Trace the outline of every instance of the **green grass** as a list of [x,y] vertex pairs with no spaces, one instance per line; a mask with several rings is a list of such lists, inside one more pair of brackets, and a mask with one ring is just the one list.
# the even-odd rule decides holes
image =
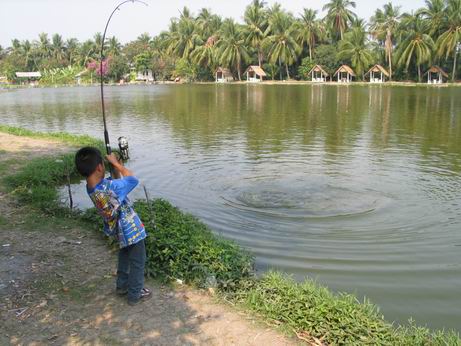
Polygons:
[[66,133],[61,132],[51,133],[47,133],[37,132],[22,128],[9,126],[5,125],[0,125],[0,132],[6,133],[18,136],[23,136],[25,137],[42,139],[57,140],[70,145],[83,147],[84,146],[95,146],[100,147],[102,142],[98,140],[86,135],[74,135]]
[[[150,202],[135,202],[135,207],[145,224],[150,235],[146,243],[148,255],[147,274],[153,277],[168,279],[181,279],[200,287],[216,285],[221,295],[238,306],[253,313],[285,330],[320,339],[331,345],[461,345],[459,335],[454,332],[434,331],[416,326],[410,322],[408,326],[395,326],[387,322],[379,313],[377,307],[367,301],[359,302],[355,296],[347,294],[337,294],[311,280],[299,283],[283,273],[269,272],[258,278],[253,273],[253,257],[235,243],[219,237],[193,216],[182,212],[163,199]],[[56,188],[64,182],[69,171],[73,178],[77,176],[73,162],[73,153],[56,159],[32,159],[17,173],[4,179],[8,189],[16,195],[19,201],[46,215],[54,223],[64,225],[71,220],[83,227],[100,229],[101,220],[93,210],[82,213],[69,212],[59,204]],[[80,136],[62,135],[68,141],[81,144]],[[30,132],[9,128],[10,131],[26,135]],[[36,137],[41,135],[31,132],[32,136]]]

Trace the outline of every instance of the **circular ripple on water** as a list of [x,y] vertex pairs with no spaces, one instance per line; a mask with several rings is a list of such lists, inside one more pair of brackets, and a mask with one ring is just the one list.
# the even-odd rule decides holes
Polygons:
[[294,218],[328,218],[360,215],[373,212],[383,207],[389,203],[391,198],[379,192],[368,189],[352,188],[345,186],[335,186],[329,182],[312,180],[286,180],[282,179],[274,180],[259,180],[247,179],[244,184],[234,185],[226,190],[226,194],[222,197],[228,205],[236,208],[277,217]]

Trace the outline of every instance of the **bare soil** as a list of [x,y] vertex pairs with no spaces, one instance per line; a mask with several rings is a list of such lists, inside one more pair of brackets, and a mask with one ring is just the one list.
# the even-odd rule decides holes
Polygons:
[[[153,299],[131,308],[124,299],[115,295],[114,288],[117,249],[111,250],[102,235],[85,229],[75,221],[51,218],[16,204],[0,185],[0,345],[25,345],[293,345],[298,341],[286,337],[227,304],[219,303],[215,297],[187,286],[169,287],[153,281],[147,283],[153,290]],[[3,172],[13,172],[31,157],[61,153],[73,149],[52,141],[25,138],[0,133],[0,166],[4,166]]]

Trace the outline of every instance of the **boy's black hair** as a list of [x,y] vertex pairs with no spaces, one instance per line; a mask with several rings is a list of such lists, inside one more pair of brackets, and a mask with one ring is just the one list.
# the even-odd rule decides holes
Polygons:
[[87,177],[94,173],[96,169],[99,164],[103,163],[102,153],[97,148],[91,147],[84,147],[77,152],[75,158],[75,163],[77,170],[82,176]]

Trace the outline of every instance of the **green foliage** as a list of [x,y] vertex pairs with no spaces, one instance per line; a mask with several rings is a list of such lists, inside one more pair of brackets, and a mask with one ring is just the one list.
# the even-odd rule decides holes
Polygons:
[[308,57],[307,57],[303,59],[301,64],[298,69],[298,73],[300,78],[304,80],[308,80],[309,76],[309,73],[316,64],[313,60]]
[[314,56],[314,60],[316,64],[321,65],[331,76],[341,64],[342,61],[338,60],[337,55],[337,50],[336,46],[332,45],[322,45],[317,47]]
[[183,78],[187,80],[188,81],[196,81],[199,68],[196,64],[195,64],[186,59],[182,58],[184,59],[179,59],[176,64],[175,73],[175,75]]
[[335,294],[310,279],[302,283],[295,282],[291,277],[277,272],[270,272],[257,279],[252,279],[244,281],[236,292],[227,294],[227,298],[279,325],[287,326],[298,333],[306,332],[311,336],[315,337],[330,345],[460,345],[460,339],[456,333],[432,332],[425,328],[418,328],[413,325],[395,328],[383,319],[375,306],[366,301],[360,303],[355,296],[347,294]]
[[169,279],[181,279],[199,286],[205,286],[210,279],[216,280],[218,287],[231,289],[241,280],[250,276],[253,269],[253,262],[252,257],[235,243],[217,236],[201,222],[192,215],[182,213],[178,208],[163,200],[157,200],[149,204],[145,202],[139,202],[134,205],[144,223],[149,234],[146,242],[148,258],[147,267],[147,273],[155,277],[159,276]]

